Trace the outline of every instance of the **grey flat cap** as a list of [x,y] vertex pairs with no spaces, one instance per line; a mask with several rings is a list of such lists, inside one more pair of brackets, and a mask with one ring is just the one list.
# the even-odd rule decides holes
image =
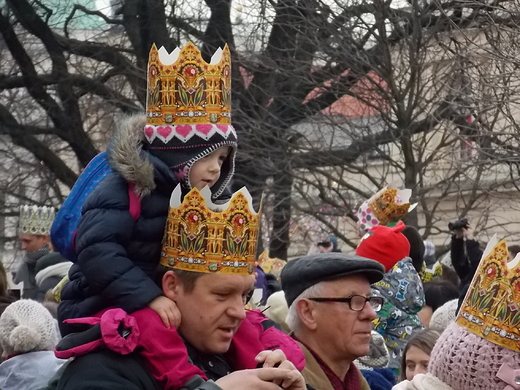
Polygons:
[[330,252],[313,255],[305,256],[288,262],[281,272],[281,282],[282,286],[288,306],[306,289],[320,282],[332,280],[343,277],[353,275],[362,275],[366,277],[370,284],[380,281],[383,277],[385,269],[381,264],[375,261],[358,256],[341,253]]

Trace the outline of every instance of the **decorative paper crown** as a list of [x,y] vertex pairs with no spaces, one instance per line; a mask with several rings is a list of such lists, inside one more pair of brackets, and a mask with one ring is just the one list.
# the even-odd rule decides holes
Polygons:
[[195,187],[186,195],[181,204],[181,187],[177,186],[172,193],[160,263],[170,268],[195,272],[233,274],[251,274],[254,270],[259,220],[259,213],[255,212],[252,206],[252,199],[248,191],[245,187],[233,194],[231,200],[223,205],[216,205],[211,202],[211,191],[206,187],[199,192]]
[[364,231],[368,230],[375,226],[380,225],[385,226],[395,224],[416,207],[417,204],[410,205],[409,200],[413,191],[409,189],[397,190],[399,189],[386,187],[376,193],[373,197],[363,203],[358,210],[358,216],[360,224],[360,228]]
[[49,235],[51,227],[55,217],[55,209],[51,207],[42,206],[44,207],[24,205],[20,207],[20,212],[19,233],[23,234],[40,235]]
[[219,48],[213,56],[209,64],[203,60],[200,52],[191,41],[181,49],[177,48],[169,54],[163,46],[158,51],[154,43],[150,49],[148,67],[147,122],[144,132],[150,143],[157,137],[166,143],[175,136],[185,142],[195,134],[207,140],[216,132],[221,133],[225,138],[229,131],[235,133],[231,123],[231,57],[229,49],[226,44],[223,50]]
[[424,283],[428,282],[432,280],[436,277],[438,277],[442,276],[443,272],[442,265],[439,261],[437,261],[429,268],[427,267],[425,262],[423,262],[423,265],[421,270],[419,273],[419,275],[423,283]]
[[520,353],[520,254],[508,263],[508,250],[506,240],[498,241],[496,234],[488,244],[466,295],[458,316],[456,322],[471,332],[493,343]]
[[276,258],[269,258],[267,250],[260,254],[258,260],[258,264],[262,269],[266,273],[270,273],[276,276],[277,280],[278,279],[282,270],[286,264],[286,262],[280,259]]

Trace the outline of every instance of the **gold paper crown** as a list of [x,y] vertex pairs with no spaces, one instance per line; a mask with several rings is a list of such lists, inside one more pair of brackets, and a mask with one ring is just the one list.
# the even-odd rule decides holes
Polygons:
[[508,250],[506,240],[498,241],[495,235],[487,246],[461,307],[456,322],[471,332],[493,343],[520,353],[520,254],[508,264]]
[[254,211],[250,194],[245,187],[235,193],[229,202],[223,205],[216,205],[211,202],[211,191],[206,187],[199,192],[195,187],[186,195],[181,204],[181,189],[180,184],[172,193],[160,263],[170,268],[195,272],[233,274],[250,274],[254,271],[259,219],[259,213]]
[[410,205],[409,201],[411,194],[411,189],[399,190],[395,188],[391,188],[385,187],[368,200],[361,205],[358,211],[358,216],[362,230],[368,230],[375,226],[380,225],[386,226],[390,224],[394,224],[401,220],[406,214],[415,208],[417,204]]
[[163,46],[158,51],[154,43],[149,53],[148,72],[147,117],[147,125],[185,125],[208,124],[230,125],[231,121],[231,55],[227,45],[222,49],[217,50],[209,63],[203,60],[200,51],[190,42],[181,49],[177,48],[169,54]]
[[260,254],[258,260],[258,264],[262,269],[266,273],[270,273],[274,275],[278,280],[282,270],[286,264],[286,262],[280,259],[276,258],[269,258],[267,250]]
[[55,209],[52,207],[43,206],[43,207],[24,205],[20,207],[20,212],[19,233],[23,234],[40,235],[49,235],[51,227],[55,217]]

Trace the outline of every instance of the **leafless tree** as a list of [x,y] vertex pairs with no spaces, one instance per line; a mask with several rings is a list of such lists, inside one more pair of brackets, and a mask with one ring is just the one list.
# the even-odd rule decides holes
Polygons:
[[[56,189],[52,195],[58,205],[63,187],[72,187],[79,171],[103,147],[115,116],[143,110],[145,99],[145,68],[151,43],[171,49],[190,39],[198,44],[207,58],[220,46],[227,42],[233,54],[233,121],[241,139],[235,186],[247,185],[256,197],[266,190],[272,231],[269,244],[271,255],[287,259],[293,210],[313,214],[345,241],[354,244],[322,210],[332,210],[340,219],[355,220],[354,205],[393,175],[414,191],[413,200],[421,202],[421,218],[411,214],[410,223],[425,227],[425,236],[436,233],[431,230],[438,212],[428,198],[454,196],[457,180],[476,183],[475,178],[499,160],[512,168],[508,185],[515,182],[516,146],[507,137],[518,138],[514,131],[516,89],[518,10],[514,0],[478,1],[430,1],[401,3],[379,0],[332,1],[308,0],[286,0],[233,3],[229,0],[184,1],[180,0],[112,0],[113,13],[107,14],[71,2],[57,10],[37,0],[7,0],[0,14],[1,51],[0,90],[0,134],[27,154],[20,158],[34,169],[44,167]],[[478,149],[467,169],[454,163],[433,181],[430,169],[442,158],[451,156],[457,142],[471,138]],[[510,79],[503,72],[479,73],[485,58],[492,67],[506,66]],[[86,30],[74,25],[84,17],[97,21],[95,29]],[[377,155],[380,173],[376,175],[365,161]],[[478,192],[483,186],[479,185],[459,184],[459,190]],[[486,97],[476,95],[487,84]],[[474,116],[476,124],[467,125],[468,116]],[[506,178],[493,185],[506,185]],[[469,210],[472,202],[464,195]]]

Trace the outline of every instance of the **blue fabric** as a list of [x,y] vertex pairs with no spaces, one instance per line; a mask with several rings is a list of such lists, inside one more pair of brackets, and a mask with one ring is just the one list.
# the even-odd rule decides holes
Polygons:
[[265,273],[261,267],[257,267],[255,270],[256,276],[255,288],[258,288],[262,290],[262,298],[261,303],[263,306],[266,302],[268,297],[267,294],[267,282]]
[[391,390],[395,383],[395,378],[393,373],[391,369],[383,368],[377,369],[372,370],[360,370],[363,376],[367,381],[371,390]]
[[113,306],[121,308],[129,313],[144,308],[154,299],[163,293],[154,281],[155,273],[159,260],[168,211],[170,196],[177,182],[171,170],[155,157],[146,155],[154,165],[154,176],[156,187],[150,194],[142,198],[140,215],[135,221],[129,211],[128,183],[118,172],[111,172],[100,182],[85,202],[76,237],[77,263],[72,266],[69,272],[69,281],[64,285],[61,295],[62,300],[58,309],[58,316],[62,335],[81,329],[62,323],[65,319],[91,316],[105,308]]
[[73,262],[77,260],[73,244],[73,240],[80,221],[82,208],[88,197],[105,177],[113,171],[108,163],[106,152],[102,152],[93,158],[77,179],[69,195],[61,207],[53,223],[50,233],[52,243],[56,250],[65,258]]

